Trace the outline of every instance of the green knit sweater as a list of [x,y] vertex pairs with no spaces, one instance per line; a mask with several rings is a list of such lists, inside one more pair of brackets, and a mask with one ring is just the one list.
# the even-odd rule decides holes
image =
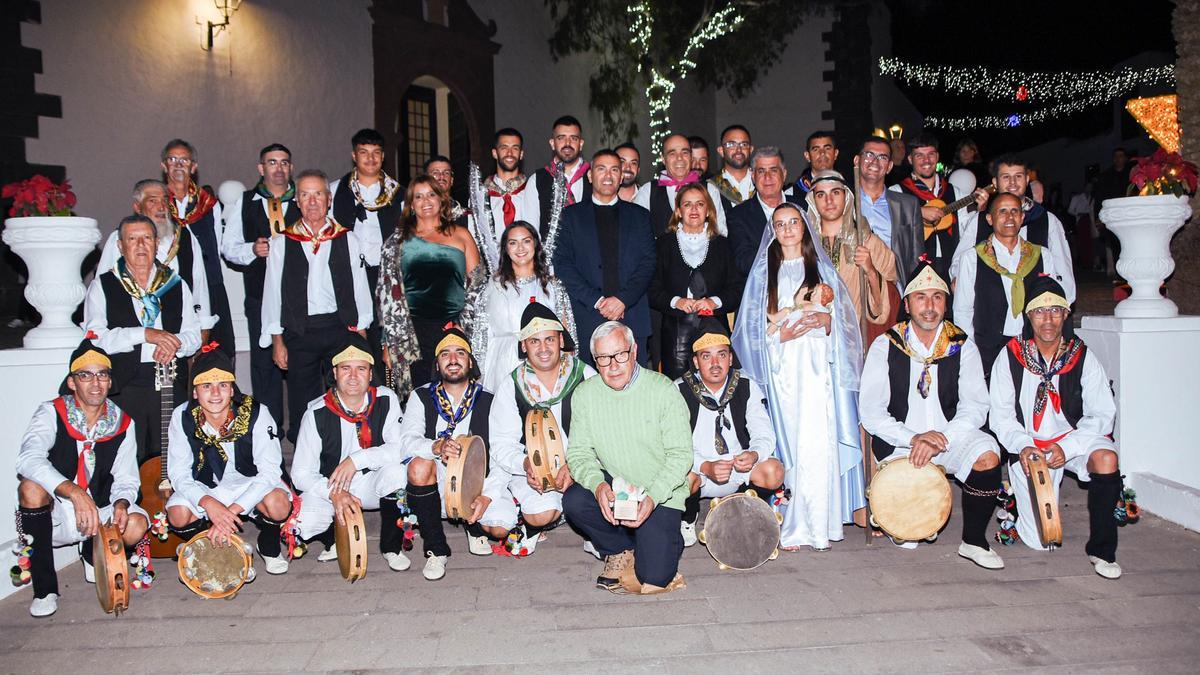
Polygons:
[[588,379],[573,392],[571,429],[568,441],[567,460],[573,479],[592,493],[604,479],[603,472],[623,478],[635,486],[642,487],[655,504],[682,510],[689,491],[686,478],[693,464],[692,433],[687,405],[675,384],[664,375],[642,368],[629,388],[617,392],[608,387],[599,376]]

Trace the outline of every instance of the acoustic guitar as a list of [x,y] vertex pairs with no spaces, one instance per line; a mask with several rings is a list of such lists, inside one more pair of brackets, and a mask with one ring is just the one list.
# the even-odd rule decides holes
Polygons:
[[[168,474],[167,458],[169,429],[174,408],[173,383],[177,373],[177,363],[173,360],[168,365],[156,364],[155,385],[160,394],[161,427],[160,432],[161,449],[159,457],[152,457],[142,464],[139,470],[141,498],[140,505],[154,520],[160,512],[165,514],[166,504],[172,492]],[[178,546],[185,542],[174,534],[169,534],[165,541],[152,534],[148,537],[150,545],[150,555],[154,558],[174,557]]]
[[[949,229],[953,225],[954,214],[959,210],[975,202],[975,195],[973,191],[972,193],[949,204],[940,199],[933,199],[926,202],[922,206],[936,207],[941,211],[941,215],[936,223],[926,221],[924,225],[924,239],[928,239],[935,232]],[[994,185],[989,185],[982,189],[990,196],[997,190]]]

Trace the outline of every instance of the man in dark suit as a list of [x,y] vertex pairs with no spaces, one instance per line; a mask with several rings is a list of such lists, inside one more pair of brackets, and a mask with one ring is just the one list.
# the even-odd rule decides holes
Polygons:
[[588,337],[600,324],[610,320],[621,321],[632,329],[638,344],[638,358],[645,363],[650,326],[647,292],[655,271],[655,244],[648,210],[617,198],[621,177],[621,158],[612,150],[604,149],[593,154],[589,174],[592,190],[591,197],[564,210],[553,257],[555,273],[564,284],[570,297],[580,337],[579,356],[594,366]]
[[[891,148],[888,141],[881,137],[871,136],[863,142],[858,153],[853,159],[854,166],[859,168],[860,182],[860,205],[862,214],[867,220],[873,232],[894,251],[897,265],[896,277],[901,285],[907,284],[910,271],[916,268],[918,259],[925,249],[921,202],[911,194],[886,189],[885,178],[892,167]],[[893,307],[899,307],[898,292],[893,298]]]
[[764,146],[754,150],[751,156],[750,164],[755,194],[730,210],[727,221],[728,235],[734,253],[735,265],[743,279],[748,275],[773,210],[785,201],[793,201],[784,194],[784,189],[787,185],[787,171],[782,152],[777,147]]

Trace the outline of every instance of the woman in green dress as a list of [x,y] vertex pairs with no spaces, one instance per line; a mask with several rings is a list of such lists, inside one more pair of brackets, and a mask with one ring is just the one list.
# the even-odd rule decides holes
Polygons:
[[430,176],[422,175],[414,179],[407,190],[404,209],[395,233],[385,242],[381,257],[381,277],[377,290],[383,338],[383,352],[390,385],[404,401],[412,388],[429,382],[435,362],[434,349],[447,322],[459,323],[469,294],[473,296],[486,280],[477,248],[467,228],[455,224],[450,218],[451,199]]

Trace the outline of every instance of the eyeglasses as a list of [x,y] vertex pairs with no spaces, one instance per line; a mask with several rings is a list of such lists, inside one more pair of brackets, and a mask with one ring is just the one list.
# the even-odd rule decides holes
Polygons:
[[1044,318],[1048,316],[1054,317],[1056,318],[1064,315],[1067,311],[1067,309],[1062,307],[1055,306],[1053,307],[1044,307],[1035,309],[1030,311],[1029,314],[1038,318]]
[[86,383],[91,382],[94,378],[101,382],[108,382],[111,378],[111,370],[102,370],[97,372],[87,371],[78,371],[71,374],[78,382]]
[[183,166],[190,165],[192,161],[191,157],[175,156],[168,156],[165,160],[165,164],[176,166]]
[[454,175],[453,171],[449,170],[441,170],[439,171],[432,171],[428,174],[432,177],[437,178],[452,178]]
[[595,355],[595,361],[598,367],[608,367],[614,360],[619,364],[623,364],[628,362],[631,356],[632,348],[610,355]]
[[877,153],[864,150],[861,154],[864,163],[871,163],[877,161],[881,163],[886,163],[891,161],[890,155],[886,153]]
[[751,144],[746,141],[725,141],[722,145],[725,149],[729,150],[738,149],[748,149]]

